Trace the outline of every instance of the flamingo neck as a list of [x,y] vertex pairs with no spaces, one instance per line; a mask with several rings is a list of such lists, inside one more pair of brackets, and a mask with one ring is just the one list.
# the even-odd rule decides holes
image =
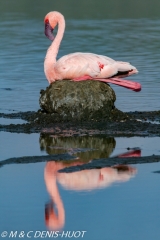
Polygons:
[[[56,205],[58,213],[57,215],[55,225],[56,223],[57,227],[62,227],[64,225],[65,219],[65,215],[64,206],[61,198],[59,192],[57,185],[56,176],[57,175],[55,171],[55,170],[52,170],[52,166],[54,168],[54,162],[48,162],[46,165],[44,175],[44,177],[47,189],[54,204]],[[53,225],[54,227],[54,222]]]
[[45,74],[49,83],[54,82],[56,78],[56,74],[54,68],[55,63],[56,65],[56,60],[60,45],[64,34],[65,26],[65,21],[63,15],[59,14],[58,14],[57,18],[58,26],[58,30],[57,34],[50,47],[48,48],[47,53],[45,58],[44,67]]

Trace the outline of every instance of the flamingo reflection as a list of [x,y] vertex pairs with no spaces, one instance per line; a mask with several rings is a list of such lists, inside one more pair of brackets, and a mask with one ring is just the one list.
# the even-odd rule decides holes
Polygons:
[[[59,170],[69,166],[73,166],[83,164],[82,162],[73,162],[68,165],[67,163],[50,161],[52,162],[47,162],[44,173],[44,177],[46,185],[47,190],[51,198],[51,203],[47,204],[45,210],[45,216],[46,226],[50,229],[57,230],[63,228],[65,221],[65,212],[63,202],[60,196],[57,184],[58,181],[65,189],[67,189],[78,191],[84,191],[107,187],[116,182],[125,182],[127,181],[136,174],[136,169],[130,166],[124,165],[119,165],[111,167],[107,167],[99,169],[94,169],[84,170],[76,172],[66,173],[67,172],[60,173]],[[134,151],[131,153],[134,155]],[[57,214],[56,212],[57,209]]]
[[[71,167],[85,164],[89,162],[93,159],[108,158],[112,153],[116,145],[115,139],[111,137],[110,138],[103,136],[91,136],[65,137],[56,137],[51,135],[41,134],[40,137],[40,144],[41,150],[45,150],[49,154],[55,154],[62,153],[66,152],[77,157],[75,161],[53,161],[47,162],[44,172],[44,176],[46,187],[51,199],[50,203],[46,204],[45,209],[45,218],[46,226],[50,229],[57,230],[63,228],[65,221],[65,210],[62,199],[61,199],[57,184],[58,183],[64,188],[69,190],[78,191],[90,191],[96,189],[104,188],[109,186],[114,183],[119,182],[125,182],[130,180],[136,173],[136,169],[130,166],[124,165],[118,165],[110,167],[106,167],[99,169],[87,169],[79,171],[67,172],[65,171],[61,172],[58,171],[67,167]],[[125,153],[121,154],[115,157],[135,157],[141,155],[141,151],[138,149],[131,149]]]

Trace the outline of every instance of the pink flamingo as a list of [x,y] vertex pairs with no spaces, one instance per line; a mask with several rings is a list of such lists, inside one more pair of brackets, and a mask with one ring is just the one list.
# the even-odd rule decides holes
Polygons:
[[[44,66],[44,70],[47,80],[51,83],[57,80],[61,80],[66,79],[74,81],[91,80],[96,80],[108,83],[111,83],[125,87],[134,91],[141,91],[141,86],[138,82],[133,82],[120,79],[123,77],[127,77],[133,74],[138,73],[137,69],[128,62],[124,62],[116,61],[108,57],[91,53],[82,53],[78,52],[66,55],[61,58],[56,62],[56,59],[61,41],[62,40],[65,28],[65,21],[63,15],[58,12],[54,11],[49,13],[44,17],[45,29],[45,35],[52,41],[53,41],[47,52],[45,59]],[[55,39],[52,32],[58,23],[58,31]]]

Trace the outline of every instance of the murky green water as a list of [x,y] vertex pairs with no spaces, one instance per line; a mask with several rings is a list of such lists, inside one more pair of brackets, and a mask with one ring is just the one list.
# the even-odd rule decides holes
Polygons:
[[[123,111],[130,111],[159,110],[159,90],[160,86],[159,71],[160,46],[159,42],[160,30],[160,4],[159,0],[147,1],[116,0],[100,1],[91,0],[76,2],[72,0],[64,1],[18,0],[12,1],[6,0],[0,2],[0,31],[1,35],[0,48],[0,112],[26,111],[31,110],[36,111],[39,107],[39,90],[47,87],[48,83],[43,72],[43,62],[48,47],[50,43],[44,35],[44,28],[43,19],[47,12],[54,10],[62,12],[66,19],[66,32],[57,57],[73,52],[92,52],[109,56],[117,60],[129,61],[138,68],[139,74],[131,77],[142,84],[142,91],[138,93],[133,92],[120,87],[112,86],[117,95],[116,106]],[[57,171],[66,167],[66,162],[58,163],[53,161],[47,163],[7,164],[0,167],[0,207],[1,211],[0,224],[0,234],[4,231],[24,232],[33,231],[30,236],[33,240],[36,231],[47,231],[49,226],[52,231],[86,231],[84,239],[88,240],[107,239],[119,240],[130,239],[158,240],[160,235],[159,225],[160,213],[160,194],[159,187],[160,177],[158,173],[153,173],[160,170],[159,163],[128,166],[124,169],[110,168],[88,170],[77,173],[61,173]],[[15,134],[0,132],[1,152],[0,161],[13,157],[30,156],[37,156],[49,154],[67,153],[78,158],[70,164],[73,165],[86,163],[94,158],[103,158],[116,156],[123,153],[128,153],[127,148],[140,148],[139,155],[146,156],[160,153],[158,137],[152,138],[108,138],[104,136],[72,138],[56,138],[52,136],[35,134]],[[58,213],[53,211],[55,205],[58,209]],[[28,239],[26,234],[23,239]]]

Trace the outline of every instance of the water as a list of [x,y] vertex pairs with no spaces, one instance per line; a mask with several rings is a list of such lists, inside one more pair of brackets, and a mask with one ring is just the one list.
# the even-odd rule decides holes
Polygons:
[[[111,187],[106,188],[102,190],[96,190],[85,193],[74,191],[69,191],[63,190],[60,186],[59,190],[65,209],[65,226],[62,230],[66,232],[71,231],[81,230],[88,231],[83,239],[103,239],[144,239],[142,238],[149,239],[153,238],[158,240],[160,232],[159,229],[160,206],[159,201],[159,174],[154,174],[155,169],[159,168],[159,164],[154,164],[150,165],[138,166],[138,174],[127,182],[119,183]],[[26,164],[24,165],[14,165],[11,167],[5,167],[1,173],[1,190],[3,187],[3,195],[1,195],[1,206],[3,203],[3,207],[1,210],[1,216],[3,216],[0,227],[1,231],[5,230],[10,232],[11,230],[20,232],[21,231],[33,231],[34,233],[37,231],[46,231],[44,215],[45,209],[45,204],[50,200],[44,181],[44,170],[45,164]]]
[[[160,233],[158,224],[160,215],[159,211],[160,207],[159,200],[159,174],[154,172],[160,169],[160,163],[127,166],[125,171],[118,171],[112,168],[85,170],[73,173],[58,173],[58,170],[62,169],[70,165],[82,164],[87,162],[94,158],[111,157],[125,152],[129,152],[126,148],[132,148],[139,147],[141,150],[140,156],[146,156],[154,154],[159,154],[159,138],[142,138],[138,137],[126,138],[108,138],[104,136],[64,137],[60,137],[56,138],[51,135],[40,134],[15,134],[1,132],[1,141],[2,147],[0,161],[13,157],[32,156],[63,153],[67,152],[72,155],[78,156],[78,159],[73,160],[69,163],[65,162],[55,162],[53,161],[46,163],[10,164],[1,166],[0,171],[0,201],[2,217],[0,227],[0,231],[6,231],[10,234],[11,231],[24,232],[32,231],[31,236],[38,235],[37,231],[59,231],[64,234],[68,231],[86,231],[85,239],[107,239],[126,239],[142,239],[143,235],[146,239],[150,239],[154,235],[154,239],[158,239]],[[49,224],[44,216],[46,210],[51,218],[52,205],[51,198],[58,207],[58,219]],[[8,144],[9,151],[5,148]],[[63,214],[63,221],[60,220]]]
[[101,158],[113,157],[128,151],[127,149],[140,148],[141,152],[140,156],[150,156],[154,154],[159,155],[160,154],[159,143],[159,137],[154,137],[150,138],[146,137],[132,137],[128,138],[124,137],[117,137],[115,138],[111,137],[107,137],[104,135],[92,136],[70,137],[59,137],[47,134],[36,134],[38,133],[31,134],[17,133],[1,132],[0,136],[1,146],[1,150],[0,161],[10,158],[14,157],[29,156],[37,156],[49,154],[53,154],[68,153],[74,156],[78,156],[83,162]]
[[[7,0],[0,2],[0,30],[1,34],[0,49],[0,112],[8,113],[31,110],[35,111],[39,110],[39,93],[41,89],[45,89],[48,85],[43,72],[43,61],[50,42],[44,35],[44,28],[43,19],[47,12],[57,10],[63,13],[66,18],[66,31],[57,58],[72,52],[92,52],[108,56],[116,60],[129,61],[138,68],[139,74],[129,78],[142,83],[142,91],[138,93],[112,85],[116,93],[116,107],[123,111],[144,111],[159,110],[159,90],[160,86],[159,75],[159,62],[160,54],[159,50],[160,20],[159,14],[160,4],[159,0],[152,0],[152,4],[148,1],[125,1],[82,0],[75,5],[75,1],[65,2],[61,0],[57,2],[36,0],[32,1],[26,0],[17,0],[13,2]],[[63,208],[64,218],[57,222],[61,231],[86,231],[84,238],[88,240],[107,239],[119,240],[124,239],[159,239],[160,233],[159,227],[160,211],[159,187],[160,175],[155,172],[160,170],[160,163],[127,166],[125,170],[121,171],[111,168],[88,170],[72,174],[58,173],[58,169],[66,167],[66,163],[58,164],[52,161],[47,163],[7,164],[0,167],[0,207],[1,211],[0,226],[0,231],[18,231],[17,233],[30,231],[33,239],[36,231],[48,231],[47,223],[49,224],[45,218],[45,210],[52,215],[51,197],[56,201],[56,191],[60,196]],[[108,138],[104,136],[72,138],[56,138],[52,136],[41,134],[21,134],[0,132],[1,152],[0,161],[14,157],[48,155],[46,154],[68,153],[79,158],[73,164],[83,164],[95,158],[112,157],[128,152],[128,148],[140,148],[139,155],[146,156],[160,153],[158,137],[150,138],[135,137],[131,138]],[[21,123],[20,120],[9,120],[0,118],[2,124]],[[51,230],[56,230],[55,220]],[[23,239],[28,239],[26,235]]]
[[[129,61],[138,68],[139,74],[130,78],[142,84],[142,91],[138,93],[119,87],[112,85],[117,97],[116,105],[119,109],[124,111],[145,110],[159,110],[159,89],[160,85],[159,76],[159,62],[160,54],[159,50],[160,20],[156,14],[156,5],[153,11],[146,17],[146,12],[142,10],[141,17],[130,11],[132,4],[128,6],[128,13],[130,13],[130,18],[127,17],[127,12],[122,18],[123,6],[117,6],[120,10],[109,11],[106,4],[107,13],[100,16],[94,10],[88,11],[88,19],[83,11],[81,17],[69,9],[61,9],[59,4],[55,5],[50,3],[46,8],[43,3],[39,4],[37,11],[33,14],[33,6],[25,0],[23,5],[17,0],[17,6],[12,4],[9,6],[2,3],[3,10],[0,16],[0,30],[2,33],[0,45],[0,62],[2,69],[0,73],[1,84],[0,89],[0,112],[35,110],[39,109],[39,90],[47,87],[48,83],[45,78],[43,70],[43,64],[46,51],[50,43],[48,39],[44,36],[44,29],[43,18],[47,12],[55,9],[61,11],[66,17],[66,31],[59,51],[58,58],[66,54],[77,51],[84,52],[93,52],[99,54],[106,55],[117,60]],[[101,5],[99,11],[104,11]]]
[[0,118],[0,124],[3,125],[16,124],[23,124],[28,122],[21,119],[12,119]]

